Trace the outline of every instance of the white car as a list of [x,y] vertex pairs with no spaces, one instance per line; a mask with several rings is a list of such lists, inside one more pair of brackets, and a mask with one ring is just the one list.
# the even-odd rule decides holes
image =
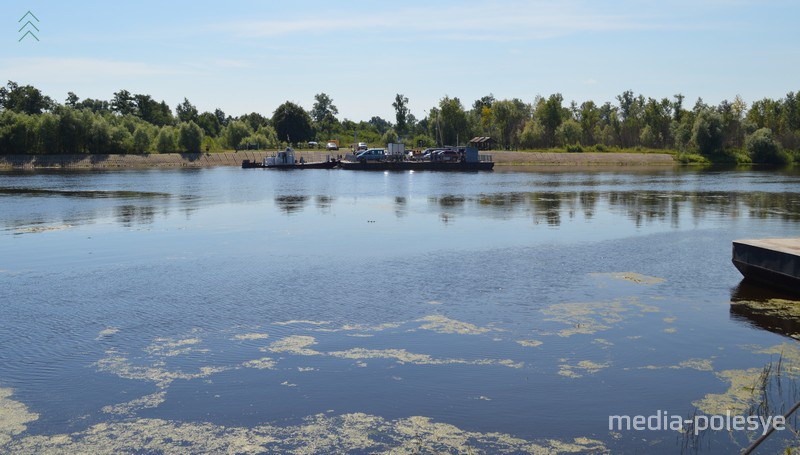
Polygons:
[[339,148],[337,144],[333,142],[328,142],[326,146],[327,150],[338,150]]

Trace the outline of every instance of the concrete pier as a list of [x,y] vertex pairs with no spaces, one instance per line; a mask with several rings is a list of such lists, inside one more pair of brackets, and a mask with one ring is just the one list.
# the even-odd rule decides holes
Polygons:
[[751,279],[769,287],[781,289],[796,294],[800,294],[800,238],[789,238],[785,239],[766,239],[738,240],[733,242],[732,262],[745,278]]

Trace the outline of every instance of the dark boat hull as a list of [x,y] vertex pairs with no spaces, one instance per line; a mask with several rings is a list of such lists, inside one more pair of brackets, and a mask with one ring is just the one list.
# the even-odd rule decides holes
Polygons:
[[290,169],[331,169],[335,168],[339,165],[339,161],[335,160],[330,161],[299,163],[283,165],[265,165],[261,163],[244,160],[242,164],[242,169],[257,168],[282,169],[292,170]]
[[340,166],[346,170],[388,171],[406,171],[410,170],[419,171],[488,171],[493,169],[494,162],[459,162],[397,161],[371,162],[351,162],[343,161]]

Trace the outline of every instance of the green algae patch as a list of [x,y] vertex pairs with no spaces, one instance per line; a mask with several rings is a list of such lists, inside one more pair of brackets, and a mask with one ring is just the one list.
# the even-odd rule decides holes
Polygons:
[[248,361],[242,363],[242,367],[248,368],[259,369],[274,369],[277,363],[274,359],[267,357],[263,357],[265,358],[256,359]]
[[274,325],[308,325],[317,326],[326,325],[330,324],[330,321],[324,321],[302,320],[291,320],[287,321],[273,322]]
[[172,357],[185,354],[192,352],[207,352],[207,350],[200,350],[193,346],[202,342],[199,338],[189,338],[176,340],[172,338],[156,338],[152,344],[144,349],[144,351],[151,355],[163,357]]
[[420,319],[416,322],[423,322],[421,329],[433,331],[437,333],[448,334],[458,334],[479,335],[490,331],[490,329],[477,326],[473,324],[452,319],[446,317],[441,315],[431,315]]
[[270,336],[265,333],[246,333],[244,334],[238,334],[233,336],[232,340],[241,341],[248,341],[266,339]]
[[268,348],[262,348],[262,350],[268,350],[272,352],[307,356],[322,355],[321,352],[311,349],[309,347],[317,344],[316,340],[313,336],[292,335],[273,342]]
[[715,374],[719,379],[729,384],[727,391],[720,394],[707,394],[701,399],[691,403],[706,415],[724,415],[728,410],[733,414],[741,414],[748,410],[757,396],[762,379],[763,369],[757,368],[751,368],[744,370],[724,370]]
[[208,377],[216,373],[229,370],[233,367],[227,367],[203,366],[196,372],[192,373],[180,371],[171,371],[166,368],[163,362],[159,361],[145,366],[138,366],[131,363],[128,358],[113,349],[106,351],[106,356],[93,364],[99,371],[110,373],[125,379],[139,380],[151,382],[155,383],[159,388],[166,388],[174,381],[179,379],[188,380]]
[[30,412],[25,405],[10,398],[13,393],[11,389],[4,388],[0,388],[0,449],[6,444],[15,436],[27,430],[26,424],[35,421],[39,418],[38,414]]
[[610,272],[606,273],[590,273],[590,276],[600,278],[609,278],[617,280],[621,280],[637,284],[646,285],[652,285],[661,283],[665,281],[663,278],[655,277],[644,275],[634,272]]
[[558,374],[570,378],[578,378],[582,377],[586,374],[594,374],[606,368],[610,367],[611,363],[599,363],[589,360],[583,360],[573,364],[563,363],[559,366],[559,370]]
[[349,349],[351,350],[330,352],[327,354],[333,357],[358,360],[377,359],[383,359],[394,360],[401,364],[432,365],[458,364],[475,365],[499,365],[514,368],[521,368],[523,364],[507,359],[498,360],[490,359],[481,359],[473,360],[448,358],[444,359],[435,358],[427,354],[412,353],[402,349],[384,349],[380,350],[360,348]]
[[100,340],[108,338],[119,332],[119,328],[115,327],[107,327],[99,332],[98,335],[99,336],[94,339],[96,340]]
[[527,339],[523,340],[516,340],[516,343],[522,346],[529,347],[536,347],[540,346],[544,343],[543,342],[533,339]]
[[389,322],[391,323],[386,323],[374,325],[364,324],[347,324],[343,326],[338,330],[345,331],[373,332],[379,332],[400,327],[404,323],[398,322]]
[[562,303],[551,305],[541,311],[546,316],[545,321],[563,324],[569,326],[554,333],[561,337],[569,337],[575,335],[590,335],[609,330],[629,318],[640,317],[648,313],[657,313],[661,311],[658,307],[641,303],[636,297],[631,297],[624,299],[617,299],[607,302]]
[[653,365],[649,365],[642,367],[638,367],[638,369],[658,370],[663,369],[690,369],[709,372],[713,371],[712,359],[704,359],[692,358],[674,365],[659,366]]
[[307,417],[299,425],[287,426],[262,425],[251,428],[218,426],[210,423],[183,423],[158,419],[140,419],[97,424],[83,431],[69,434],[22,437],[9,442],[6,447],[10,453],[30,454],[90,453],[99,455],[129,453],[133,448],[142,453],[276,453],[298,454],[335,453],[415,454],[420,453],[480,453],[495,454],[528,453],[540,455],[559,453],[610,453],[601,441],[581,437],[566,441],[551,439],[540,441],[529,441],[501,433],[485,433],[463,430],[451,424],[434,421],[428,417],[418,416],[392,420],[361,413],[353,413],[336,416],[316,415]]
[[597,338],[593,340],[592,339],[592,344],[600,346],[603,349],[607,349],[613,346],[615,344],[603,338]]
[[110,405],[102,408],[102,412],[110,414],[113,414],[125,416],[133,416],[135,412],[144,409],[156,408],[165,401],[166,391],[162,390],[162,391],[132,400],[128,402],[116,405]]

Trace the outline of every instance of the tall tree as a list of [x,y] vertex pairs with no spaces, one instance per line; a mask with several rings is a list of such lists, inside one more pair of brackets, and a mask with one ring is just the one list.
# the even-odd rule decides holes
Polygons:
[[451,98],[446,96],[440,100],[439,125],[443,145],[460,145],[457,143],[469,141],[469,134],[467,117],[462,104],[457,97]]
[[196,122],[198,118],[199,113],[197,108],[186,98],[184,98],[184,101],[176,106],[176,114],[178,118],[181,122]]
[[111,103],[111,110],[116,113],[122,115],[130,115],[136,113],[136,106],[134,98],[129,91],[123,89],[114,93]]
[[409,114],[408,103],[408,98],[401,94],[396,94],[395,100],[392,104],[395,110],[396,114],[396,130],[399,134],[403,134],[406,130],[407,126],[407,119]]
[[556,131],[561,124],[568,115],[562,105],[563,98],[560,92],[549,96],[547,100],[541,99],[536,108],[535,115],[544,128],[547,145],[553,147],[556,143]]
[[79,97],[73,92],[71,90],[68,94],[67,98],[64,105],[75,108],[79,101]]
[[320,93],[314,96],[315,102],[312,108],[311,115],[314,122],[322,122],[329,114],[334,116],[338,114],[338,108],[333,103],[332,99],[326,93]]
[[720,152],[723,144],[722,118],[720,114],[710,109],[706,108],[698,113],[692,131],[692,139],[698,148],[699,152],[705,156],[709,156]]
[[501,134],[501,144],[508,149],[519,145],[518,138],[524,127],[526,121],[530,116],[530,107],[519,99],[516,98],[512,100],[505,100],[495,101],[491,108],[495,122]]
[[197,124],[192,121],[181,123],[179,130],[179,144],[183,150],[192,153],[200,152],[203,136],[203,131]]
[[51,110],[55,104],[50,97],[43,95],[41,91],[30,85],[21,86],[12,81],[8,81],[7,87],[0,87],[0,108],[7,110],[31,115],[36,114],[40,114],[44,111]]
[[272,119],[272,124],[278,135],[279,140],[294,143],[305,142],[313,139],[313,130],[311,126],[311,119],[308,113],[300,106],[288,101],[281,105],[274,111]]

